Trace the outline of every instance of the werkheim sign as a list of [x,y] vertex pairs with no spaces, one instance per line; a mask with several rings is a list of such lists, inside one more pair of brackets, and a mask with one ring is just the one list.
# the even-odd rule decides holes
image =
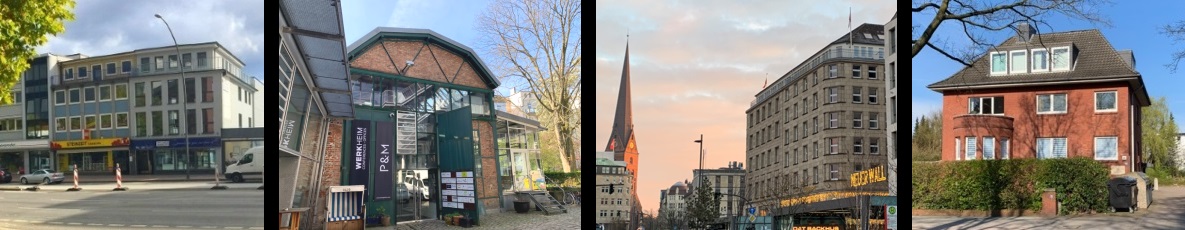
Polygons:
[[850,182],[853,187],[866,185],[872,183],[878,182],[887,180],[886,179],[884,168],[883,165],[871,169],[851,174]]

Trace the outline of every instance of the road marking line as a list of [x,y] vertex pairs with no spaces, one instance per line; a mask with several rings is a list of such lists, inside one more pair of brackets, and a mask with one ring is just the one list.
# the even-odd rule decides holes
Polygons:
[[243,227],[225,227],[225,229],[243,229]]
[[66,223],[69,225],[83,225],[80,223]]
[[170,226],[158,225],[154,225],[151,227],[168,227]]
[[132,225],[129,227],[146,227],[146,225]]
[[89,223],[86,225],[91,226],[103,226],[103,224]]
[[200,228],[218,228],[215,226],[203,226]]
[[47,223],[54,224],[63,224],[63,222],[49,222]]
[[176,228],[190,228],[193,226],[176,226]]
[[124,226],[126,225],[120,224],[108,224],[108,226]]

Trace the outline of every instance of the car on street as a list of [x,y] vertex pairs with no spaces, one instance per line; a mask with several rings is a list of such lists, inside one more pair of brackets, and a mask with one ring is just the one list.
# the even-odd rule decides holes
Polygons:
[[37,170],[29,174],[25,174],[20,176],[21,184],[28,184],[30,180],[35,182],[40,181],[47,184],[50,183],[60,183],[64,180],[64,176],[62,174],[49,169],[43,169]]
[[10,173],[8,172],[6,168],[0,168],[0,183],[10,183],[12,179],[12,177]]

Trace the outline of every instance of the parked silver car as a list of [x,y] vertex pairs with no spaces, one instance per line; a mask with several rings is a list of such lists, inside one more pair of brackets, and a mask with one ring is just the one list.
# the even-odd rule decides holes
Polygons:
[[59,183],[63,182],[64,178],[63,173],[58,173],[48,169],[43,169],[37,170],[29,174],[25,174],[20,176],[21,184],[27,184],[31,181],[41,181],[44,183]]

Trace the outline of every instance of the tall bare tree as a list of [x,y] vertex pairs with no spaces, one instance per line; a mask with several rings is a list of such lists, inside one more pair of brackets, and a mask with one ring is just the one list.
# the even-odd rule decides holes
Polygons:
[[[985,32],[1013,31],[1017,29],[1014,24],[1021,22],[1027,22],[1039,31],[1042,24],[1049,28],[1044,18],[1051,14],[1059,14],[1072,18],[1109,26],[1109,21],[1101,16],[1096,10],[1098,5],[1109,4],[1109,0],[1018,0],[992,1],[948,0],[914,0],[912,10],[915,16],[926,16],[933,14],[932,19],[919,34],[915,34],[912,46],[912,58],[928,46],[943,55],[966,66],[970,66],[974,58],[999,41],[990,41],[978,34]],[[940,37],[934,37],[935,31],[946,22],[962,28],[963,33],[972,43],[967,47],[957,47],[947,44]],[[915,23],[913,32],[919,31]]]
[[570,172],[570,162],[574,162],[576,153],[575,144],[578,140],[574,133],[580,127],[578,102],[580,97],[581,32],[581,9],[579,0],[542,1],[538,0],[497,0],[479,19],[477,30],[483,34],[483,40],[504,65],[494,67],[507,74],[502,78],[521,78],[526,82],[531,90],[531,96],[539,102],[541,119],[550,131],[557,135],[563,157],[564,172]]
[[[1161,29],[1161,33],[1172,38],[1175,43],[1185,41],[1185,19],[1172,24],[1163,26]],[[1178,68],[1178,65],[1181,60],[1185,58],[1185,49],[1174,52],[1171,56],[1171,62],[1166,64],[1166,66],[1170,71],[1170,72],[1175,73]]]

